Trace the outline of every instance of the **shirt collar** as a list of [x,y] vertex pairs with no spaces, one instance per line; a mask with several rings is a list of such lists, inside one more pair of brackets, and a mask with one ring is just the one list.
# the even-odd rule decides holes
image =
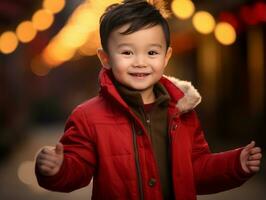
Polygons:
[[[117,81],[115,79],[114,84],[115,86],[121,96],[124,100],[126,102],[131,106],[144,106],[144,105],[140,92],[131,89],[121,84]],[[157,82],[154,86],[154,91],[156,99],[155,100],[154,105],[160,105],[167,106],[170,99],[170,97],[167,91],[164,87],[160,82]]]

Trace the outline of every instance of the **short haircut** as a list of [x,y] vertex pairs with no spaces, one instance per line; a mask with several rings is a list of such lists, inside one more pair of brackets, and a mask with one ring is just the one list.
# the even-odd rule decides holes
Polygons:
[[165,36],[166,46],[168,48],[170,44],[170,35],[169,26],[166,20],[157,8],[144,0],[124,0],[123,3],[119,4],[118,3],[110,5],[111,6],[107,7],[104,13],[100,19],[100,32],[101,44],[104,51],[108,53],[108,40],[110,35],[112,31],[124,25],[129,24],[129,28],[120,34],[126,35],[133,33],[143,28],[152,27],[159,24],[162,28]]

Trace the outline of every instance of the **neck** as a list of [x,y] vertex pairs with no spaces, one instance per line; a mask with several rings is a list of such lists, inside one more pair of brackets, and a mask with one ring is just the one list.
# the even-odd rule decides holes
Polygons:
[[155,95],[153,91],[153,87],[148,90],[142,91],[140,91],[140,92],[142,99],[143,103],[145,104],[149,104],[154,102],[156,98],[155,99]]

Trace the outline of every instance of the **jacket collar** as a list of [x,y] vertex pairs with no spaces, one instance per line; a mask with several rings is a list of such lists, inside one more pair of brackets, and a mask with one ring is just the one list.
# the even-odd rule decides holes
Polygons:
[[177,78],[164,75],[161,79],[160,82],[162,82],[168,91],[168,92],[172,98],[175,103],[175,105],[181,113],[185,113],[195,108],[201,101],[201,96],[199,93],[190,82],[177,79]]
[[[164,86],[168,92],[171,98],[171,103],[175,105],[175,106],[179,111],[181,113],[185,113],[195,108],[201,101],[201,97],[197,90],[194,88],[190,82],[180,80],[176,78],[164,75],[160,80],[160,81]],[[112,74],[111,70],[102,69],[100,72],[99,77],[100,86],[101,88],[101,92],[106,92],[110,95],[114,97],[117,101],[125,107],[128,108],[128,106],[121,97],[117,91],[113,83],[114,78]]]
[[[128,88],[122,85],[119,82],[115,81],[114,80],[114,84],[119,93],[124,100],[132,107],[143,107],[144,105],[140,92]],[[155,100],[153,103],[154,105],[158,105],[167,106],[170,99],[170,97],[167,91],[161,83],[156,83],[153,90],[155,94]]]

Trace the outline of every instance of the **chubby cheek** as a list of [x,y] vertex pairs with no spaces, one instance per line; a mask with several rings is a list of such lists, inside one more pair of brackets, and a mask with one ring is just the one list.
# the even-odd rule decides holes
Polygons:
[[120,83],[123,79],[124,76],[125,78],[125,74],[126,72],[117,68],[112,68],[113,74],[116,80],[118,80]]
[[123,59],[115,59],[111,61],[111,67],[114,73],[116,73],[114,72],[122,74],[127,73],[127,69],[129,65],[129,62],[127,60]]
[[154,62],[152,66],[153,66],[153,71],[157,73],[155,74],[159,74],[157,75],[162,74],[163,74],[165,68],[164,64],[165,66],[165,62],[161,60],[157,60],[157,62]]
[[120,82],[125,82],[123,81],[127,75],[127,68],[122,65],[122,63],[117,64],[119,63],[112,65],[111,68],[114,76],[116,80],[118,80]]

